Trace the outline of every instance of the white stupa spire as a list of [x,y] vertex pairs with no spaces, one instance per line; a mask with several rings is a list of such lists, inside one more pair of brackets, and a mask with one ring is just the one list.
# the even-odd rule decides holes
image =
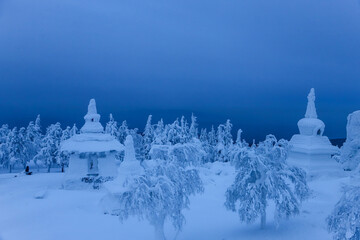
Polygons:
[[143,168],[140,164],[140,161],[136,159],[136,158],[133,139],[131,135],[128,135],[124,143],[125,145],[125,152],[124,159],[120,166],[118,170],[119,171],[119,175],[124,175],[124,176],[128,175],[130,176],[137,175],[141,175],[143,172]]
[[317,114],[315,104],[315,91],[312,87],[309,93],[307,99],[308,97],[308,102],[306,111],[305,116],[305,118],[317,118]]
[[128,135],[124,143],[125,145],[125,154],[124,159],[120,165],[118,169],[118,174],[117,178],[113,181],[109,182],[106,183],[106,187],[109,191],[113,193],[117,193],[122,192],[126,190],[126,183],[131,184],[127,181],[133,181],[136,176],[139,176],[144,174],[144,169],[141,165],[139,160],[136,159],[136,158],[133,139],[131,135]]
[[81,132],[84,133],[101,133],[104,131],[103,127],[100,122],[100,117],[101,117],[97,112],[96,103],[95,99],[91,99],[88,106],[88,111],[86,115],[84,116],[85,122],[84,126],[81,128]]

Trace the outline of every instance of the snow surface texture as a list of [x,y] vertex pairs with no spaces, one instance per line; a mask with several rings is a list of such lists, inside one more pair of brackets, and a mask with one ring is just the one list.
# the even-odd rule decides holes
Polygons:
[[[75,190],[69,191],[60,189],[62,182],[63,173],[36,174],[32,176],[25,176],[14,178],[12,174],[0,174],[0,192],[5,193],[0,195],[0,236],[5,240],[16,240],[21,239],[38,240],[48,239],[59,240],[67,239],[72,240],[122,239],[133,240],[145,239],[150,240],[154,239],[153,228],[147,221],[140,221],[135,218],[131,218],[121,224],[118,218],[110,215],[104,215],[99,203],[106,193],[106,189],[94,190]],[[332,236],[327,230],[325,218],[333,211],[334,206],[341,196],[341,185],[350,181],[346,175],[335,177],[331,175],[325,175],[309,182],[309,187],[313,192],[311,198],[303,204],[299,216],[283,222],[277,228],[270,217],[266,230],[259,231],[259,222],[252,225],[243,224],[239,220],[238,214],[227,210],[224,205],[226,189],[233,183],[235,176],[235,169],[228,163],[221,163],[217,162],[205,165],[200,171],[205,189],[205,193],[190,197],[190,209],[184,211],[186,223],[176,240],[204,239],[209,240],[270,240],[275,239],[298,240],[310,239],[331,240]],[[169,222],[165,222],[165,232],[170,240],[177,234]],[[34,195],[46,189],[47,193],[44,199],[35,199]],[[269,216],[274,215],[274,207],[270,204],[268,211]]]
[[347,131],[347,137],[346,141],[341,149],[341,153],[340,158],[344,168],[345,169],[353,170],[354,169],[359,165],[360,161],[360,150],[359,152],[360,144],[360,111],[356,111],[350,114],[349,113],[347,120],[348,120],[346,129]]
[[317,165],[325,167],[328,170],[337,168],[337,163],[331,156],[339,153],[339,149],[331,144],[327,136],[323,136],[325,125],[317,116],[315,104],[315,91],[312,87],[308,96],[308,102],[305,117],[298,122],[298,126],[300,134],[295,134],[291,139],[289,143],[289,161],[294,163],[309,170],[317,169]]

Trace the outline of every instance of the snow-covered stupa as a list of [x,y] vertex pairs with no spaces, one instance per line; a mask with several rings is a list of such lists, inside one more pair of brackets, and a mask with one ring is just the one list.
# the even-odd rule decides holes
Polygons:
[[300,165],[303,167],[308,167],[317,165],[321,166],[325,164],[330,165],[336,164],[336,161],[332,159],[333,155],[338,153],[339,149],[331,144],[327,136],[323,136],[325,126],[324,122],[318,119],[315,105],[315,91],[312,87],[308,96],[308,102],[305,117],[298,121],[298,126],[300,134],[297,134],[292,137],[289,143],[289,152],[288,159],[296,164]]
[[116,214],[116,209],[118,209],[116,197],[118,195],[120,195],[127,190],[127,186],[131,184],[136,178],[144,174],[145,172],[144,168],[141,166],[140,161],[136,159],[134,145],[132,136],[128,135],[124,143],[125,145],[125,154],[123,162],[120,165],[118,169],[118,174],[114,181],[110,181],[105,183],[105,187],[108,191],[108,194],[104,196],[101,202],[103,209],[105,213]]
[[117,173],[117,168],[115,160],[115,154],[120,151],[124,151],[124,146],[112,136],[104,133],[104,129],[100,122],[100,116],[97,112],[95,99],[91,99],[88,108],[88,113],[84,116],[85,122],[83,127],[81,128],[80,133],[61,143],[61,151],[70,153],[69,167],[66,173],[66,177],[65,186],[88,177],[102,177],[106,178],[111,177],[116,177]]

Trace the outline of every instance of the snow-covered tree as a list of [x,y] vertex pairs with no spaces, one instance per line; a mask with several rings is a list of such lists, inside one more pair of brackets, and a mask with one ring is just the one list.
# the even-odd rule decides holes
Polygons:
[[227,120],[224,126],[224,143],[227,148],[229,148],[233,143],[233,137],[231,132],[232,130],[232,125],[230,121],[231,120]]
[[29,124],[26,130],[26,132],[28,144],[29,156],[31,160],[35,155],[36,155],[40,148],[41,140],[42,136],[40,122],[40,118],[39,114],[37,118],[35,122],[35,124],[32,120]]
[[202,149],[202,143],[197,139],[192,139],[194,141],[182,144],[180,143],[173,145],[153,145],[149,153],[151,159],[158,159],[175,162],[179,165],[184,167],[191,166],[196,166],[203,162],[203,161],[206,156],[206,152]]
[[62,135],[62,131],[63,132],[61,128],[60,123],[56,123],[51,125],[47,128],[46,133],[43,139],[42,138],[41,148],[39,152],[34,158],[35,162],[40,162],[48,167],[48,171],[49,173],[52,166],[52,165],[57,164],[59,161],[60,153],[59,149]]
[[[69,153],[64,151],[61,151],[57,153],[57,164],[61,166],[61,171],[64,172],[65,165],[66,166],[68,166],[70,155]],[[73,129],[68,126],[63,130],[61,135],[60,142],[64,141],[72,137],[73,135],[72,131]]]
[[180,136],[179,134],[180,139],[180,143],[185,143],[189,141],[191,139],[189,125],[188,127],[188,122],[186,120],[184,116],[182,116],[180,122]]
[[118,133],[118,139],[120,142],[120,143],[124,144],[126,138],[129,133],[129,131],[128,126],[126,121],[127,120],[123,121],[121,125],[119,126]]
[[232,133],[231,135],[232,125],[229,119],[225,124],[220,124],[218,127],[217,135],[216,154],[215,160],[217,161],[226,162],[230,161],[229,151],[232,146],[233,142]]
[[357,168],[359,166],[360,162],[360,111],[356,111],[348,115],[347,122],[346,131],[347,129],[347,135],[346,140],[341,148],[340,156],[336,156],[337,160],[342,164],[344,169],[347,170],[353,170]]
[[301,202],[309,196],[309,190],[306,181],[306,174],[302,169],[292,166],[287,165],[286,160],[286,153],[283,147],[281,147],[273,136],[268,136],[264,142],[260,143],[257,149],[253,147],[239,155],[240,159],[236,163],[237,174],[234,183],[227,189],[225,206],[230,210],[238,212],[241,221],[248,223],[253,223],[259,216],[261,219],[261,227],[264,228],[266,223],[266,209],[268,205],[268,201],[271,200],[275,203],[275,211],[274,218],[276,225],[282,219],[298,214]]
[[349,186],[344,188],[344,192],[341,198],[335,207],[332,213],[327,219],[328,226],[328,230],[334,234],[333,238],[337,240],[356,240],[360,239],[360,186]]
[[242,130],[240,129],[239,128],[237,135],[237,139],[235,144],[230,148],[229,153],[229,158],[231,163],[236,166],[239,164],[242,164],[242,161],[245,156],[249,150],[249,146],[241,137]]
[[109,117],[109,121],[106,125],[105,129],[105,133],[109,134],[116,137],[116,138],[119,136],[117,136],[119,132],[118,128],[117,123],[114,119],[112,114],[111,113]]
[[162,118],[156,125],[154,132],[154,139],[153,143],[159,145],[168,143],[167,142],[167,140],[165,128],[164,123]]
[[73,136],[77,134],[78,134],[79,131],[76,125],[77,124],[74,124],[71,130],[71,136]]
[[205,153],[203,160],[204,163],[208,162],[212,162],[213,160],[213,148],[210,144],[208,138],[208,134],[206,129],[202,129],[200,135],[199,139],[201,143],[202,147]]
[[179,122],[177,118],[173,123],[166,126],[167,138],[167,142],[173,145],[180,143],[181,128]]
[[115,215],[119,216],[120,220],[124,221],[130,216],[136,216],[140,219],[146,219],[155,229],[156,238],[160,240],[165,239],[164,230],[164,224],[167,219],[171,221],[176,230],[181,230],[186,218],[182,215],[182,210],[190,206],[189,196],[203,191],[203,186],[197,170],[184,168],[175,161],[155,160],[144,160],[145,168],[140,167],[140,162],[135,159],[133,147],[127,139],[125,146],[125,158],[119,169],[119,177],[107,185],[111,194],[103,200],[106,212]]
[[147,121],[146,125],[145,126],[143,140],[144,138],[144,144],[145,158],[148,159],[149,159],[149,152],[151,148],[153,142],[155,138],[154,133],[154,129],[152,125],[152,115],[149,115]]
[[197,117],[194,116],[194,114],[192,114],[191,119],[190,132],[191,139],[192,138],[196,138],[200,137],[198,135],[198,130]]
[[10,131],[8,135],[7,140],[6,146],[8,150],[9,164],[9,171],[12,172],[12,170],[16,165],[20,165],[25,169],[27,161],[29,160],[26,138],[26,129],[21,127],[19,131],[18,131],[16,127]]
[[2,127],[0,129],[0,167],[9,167],[9,150],[7,146],[8,134],[9,136],[10,130],[8,126],[9,125],[2,125]]

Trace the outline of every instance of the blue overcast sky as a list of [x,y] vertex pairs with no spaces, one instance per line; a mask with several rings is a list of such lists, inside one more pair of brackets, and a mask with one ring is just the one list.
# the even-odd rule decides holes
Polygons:
[[201,128],[216,125],[230,118],[236,128],[242,128],[246,139],[263,139],[266,134],[272,133],[279,137],[289,138],[298,131],[296,123],[305,113],[307,93],[312,86],[316,89],[318,115],[326,124],[325,134],[332,138],[345,136],[346,117],[350,112],[360,109],[360,2],[356,0],[165,0],[0,0],[0,123],[23,126],[40,114],[44,125],[58,121],[64,126],[74,123],[82,125],[89,99],[95,97],[104,124],[108,119],[108,115],[111,111],[118,122],[126,119],[131,127],[143,128],[148,114],[153,114],[155,121],[162,117],[169,122],[182,115],[189,116],[193,113],[198,116]]

